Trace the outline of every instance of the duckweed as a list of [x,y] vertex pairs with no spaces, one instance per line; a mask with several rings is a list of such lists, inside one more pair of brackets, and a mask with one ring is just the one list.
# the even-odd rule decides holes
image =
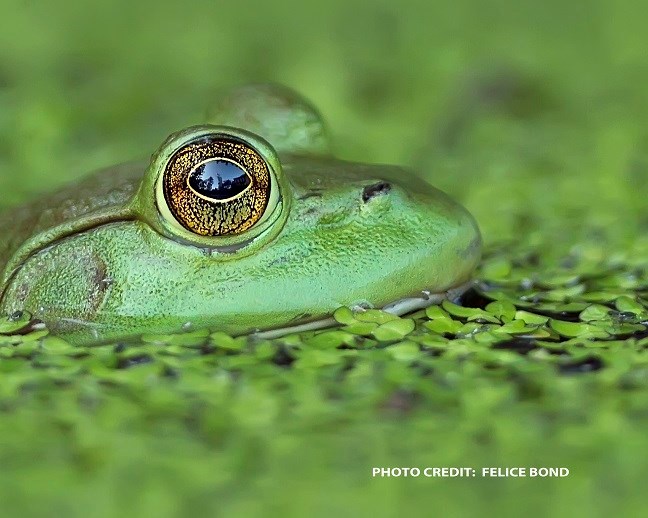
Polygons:
[[[202,114],[224,84],[269,80],[287,83],[315,101],[327,115],[339,155],[352,160],[412,165],[469,209],[482,227],[485,249],[474,287],[461,297],[399,318],[376,309],[342,308],[335,312],[336,328],[266,339],[203,329],[74,348],[23,313],[0,319],[0,505],[5,516],[155,517],[198,516],[414,516],[438,512],[450,516],[584,516],[645,514],[648,383],[648,232],[645,187],[648,183],[647,102],[645,51],[646,7],[599,1],[593,9],[560,0],[490,6],[479,2],[326,2],[326,9],[307,2],[209,3],[116,2],[10,2],[4,6],[0,72],[0,207],[8,207],[95,168],[143,156],[171,131],[203,120]],[[430,467],[557,466],[571,470],[565,478],[373,478],[373,467]],[[344,224],[338,213],[328,223]]]

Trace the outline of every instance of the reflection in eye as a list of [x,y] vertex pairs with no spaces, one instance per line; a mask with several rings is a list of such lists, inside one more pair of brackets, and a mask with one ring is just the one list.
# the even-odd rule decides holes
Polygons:
[[220,236],[238,234],[250,228],[261,219],[267,208],[271,190],[270,166],[261,155],[244,141],[221,135],[205,136],[185,145],[174,153],[166,164],[162,184],[165,201],[172,216],[186,229],[201,236]]
[[248,174],[236,163],[222,159],[212,159],[200,164],[190,173],[188,181],[191,188],[199,194],[214,200],[228,200],[243,193],[251,184],[251,180]]

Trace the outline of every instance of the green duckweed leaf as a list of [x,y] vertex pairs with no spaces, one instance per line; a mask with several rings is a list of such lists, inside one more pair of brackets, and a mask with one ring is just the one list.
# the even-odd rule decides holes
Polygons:
[[382,341],[400,340],[410,333],[415,330],[415,322],[411,319],[397,319],[382,324],[373,331],[373,335],[377,340]]
[[362,322],[367,322],[379,324],[384,324],[384,323],[399,319],[399,317],[395,315],[379,310],[374,309],[369,309],[361,311],[354,314],[356,320]]
[[344,345],[352,345],[355,341],[355,337],[353,334],[340,330],[331,330],[322,332],[306,340],[304,345],[307,347],[321,349],[334,349]]
[[430,330],[441,335],[456,335],[462,327],[462,323],[458,321],[453,320],[450,318],[438,318],[431,321],[423,323],[425,327]]
[[343,306],[339,308],[334,312],[333,316],[336,321],[341,324],[349,325],[353,324],[357,321],[351,309]]
[[493,301],[486,305],[485,310],[490,313],[498,319],[504,322],[507,322],[515,318],[516,308],[511,302],[507,301]]
[[391,346],[387,348],[388,355],[398,361],[410,362],[415,360],[421,356],[421,352],[417,343],[410,341],[406,341]]
[[438,305],[433,305],[426,308],[425,311],[426,316],[430,319],[445,318],[450,318],[449,314],[445,311]]
[[570,322],[550,319],[550,327],[562,336],[570,338],[574,337],[585,338],[597,338],[599,339],[606,338],[610,335],[606,331],[599,327],[590,324],[584,323]]
[[580,320],[585,322],[600,321],[607,321],[611,319],[610,313],[611,311],[609,307],[598,304],[592,304],[582,311],[579,315]]
[[227,334],[223,332],[218,331],[211,334],[209,338],[211,343],[216,347],[223,350],[228,351],[241,351],[246,345],[246,340],[242,338],[234,338]]
[[642,304],[631,298],[627,296],[623,296],[616,299],[615,303],[615,307],[621,312],[632,313],[636,315],[648,315],[648,311],[644,308]]
[[355,322],[354,322],[341,328],[341,330],[351,333],[356,335],[367,336],[371,335],[378,326],[378,324],[373,322]]
[[549,319],[549,317],[542,315],[537,314],[522,310],[515,311],[515,318],[513,319],[521,321],[528,325],[541,325],[547,323]]

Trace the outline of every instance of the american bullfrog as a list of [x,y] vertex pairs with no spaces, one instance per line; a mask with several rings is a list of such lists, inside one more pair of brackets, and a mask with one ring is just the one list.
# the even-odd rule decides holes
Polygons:
[[51,331],[76,343],[100,342],[149,333],[163,333],[204,326],[236,335],[264,330],[267,337],[294,330],[314,329],[334,324],[331,315],[338,307],[374,307],[401,314],[459,295],[466,288],[480,256],[481,238],[475,221],[464,208],[408,170],[394,166],[343,161],[332,156],[324,122],[315,108],[295,92],[280,86],[256,85],[237,88],[223,97],[204,124],[184,129],[169,136],[148,162],[132,162],[105,169],[37,201],[7,211],[0,218],[0,313],[26,311],[47,324]]

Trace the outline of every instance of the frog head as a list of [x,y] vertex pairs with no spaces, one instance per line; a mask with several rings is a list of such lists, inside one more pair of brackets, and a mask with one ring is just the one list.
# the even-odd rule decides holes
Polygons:
[[[343,161],[332,156],[325,126],[318,112],[305,99],[282,87],[251,85],[222,98],[210,117],[210,123],[186,128],[170,136],[155,153],[145,171],[136,167],[113,183],[130,181],[134,187],[122,199],[94,208],[107,193],[97,191],[76,203],[91,208],[29,237],[9,262],[5,275],[2,310],[28,309],[58,332],[76,341],[105,340],[149,332],[167,332],[189,327],[209,327],[235,334],[270,328],[287,328],[304,323],[325,321],[339,306],[389,307],[398,311],[423,306],[466,284],[479,259],[481,242],[476,222],[464,208],[408,170],[400,167]],[[87,181],[98,184],[102,171]]]

